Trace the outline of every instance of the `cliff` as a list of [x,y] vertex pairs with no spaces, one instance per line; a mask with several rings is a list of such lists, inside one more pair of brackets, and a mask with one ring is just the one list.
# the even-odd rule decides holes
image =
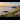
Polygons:
[[20,10],[20,5],[18,5],[16,9],[16,10]]

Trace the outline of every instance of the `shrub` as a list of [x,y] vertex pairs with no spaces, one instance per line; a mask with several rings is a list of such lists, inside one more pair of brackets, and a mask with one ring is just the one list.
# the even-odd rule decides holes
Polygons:
[[17,10],[14,12],[17,13],[19,11]]
[[5,17],[5,15],[1,15],[1,17]]

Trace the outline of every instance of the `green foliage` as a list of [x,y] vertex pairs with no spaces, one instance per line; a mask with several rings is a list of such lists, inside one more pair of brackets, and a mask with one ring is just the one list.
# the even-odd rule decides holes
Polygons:
[[20,10],[17,11],[20,12]]
[[1,17],[4,17],[6,15],[1,15]]
[[16,15],[14,14],[17,13],[19,11],[20,11],[20,10],[15,10],[16,11],[3,15],[0,16],[3,17],[13,17],[15,15],[15,17],[19,17],[20,15]]
[[20,17],[20,13],[19,15],[15,15],[15,17]]
[[15,17],[20,17],[17,15],[15,15]]

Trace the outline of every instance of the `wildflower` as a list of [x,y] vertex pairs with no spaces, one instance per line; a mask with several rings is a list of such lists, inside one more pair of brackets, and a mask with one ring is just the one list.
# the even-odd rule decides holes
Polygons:
[[20,12],[18,12],[14,14],[16,14],[16,15],[20,14]]

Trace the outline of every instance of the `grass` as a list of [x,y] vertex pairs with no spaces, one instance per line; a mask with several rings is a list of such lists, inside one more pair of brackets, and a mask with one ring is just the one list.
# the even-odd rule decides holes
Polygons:
[[16,15],[14,14],[17,13],[19,11],[20,11],[20,10],[15,10],[16,11],[3,15],[0,16],[1,17],[13,17],[15,15],[15,17],[19,17],[20,15]]

